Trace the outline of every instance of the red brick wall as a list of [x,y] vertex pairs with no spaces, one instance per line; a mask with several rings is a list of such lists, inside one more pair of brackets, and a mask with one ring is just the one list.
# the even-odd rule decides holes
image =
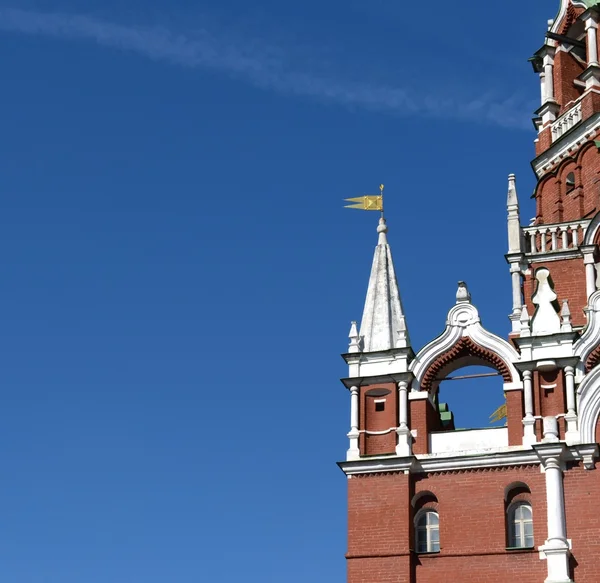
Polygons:
[[519,390],[506,392],[507,412],[507,421],[509,440],[509,446],[522,445],[523,439],[523,432],[524,430],[522,421],[524,416],[523,396],[523,392]]
[[530,274],[524,277],[523,290],[529,312],[532,317],[535,311],[535,307],[531,300],[537,286],[537,281],[535,277],[535,271],[542,267],[547,267],[550,272],[561,307],[563,299],[568,299],[573,325],[586,325],[586,320],[583,310],[587,303],[586,290],[585,267],[582,259],[572,259],[559,261],[536,263],[530,265]]
[[[536,223],[541,224],[546,224],[575,221],[584,218],[591,218],[600,208],[600,154],[594,143],[596,136],[589,141],[573,156],[562,163],[560,167],[545,176],[539,181],[536,191]],[[571,189],[567,185],[567,177],[572,172],[575,177],[575,188]],[[600,111],[600,103],[596,111]]]
[[565,111],[569,104],[581,96],[582,91],[575,86],[573,82],[583,71],[584,67],[577,61],[573,57],[570,53],[566,53],[562,51],[557,51],[554,62],[554,79],[555,99],[561,106],[561,114]]
[[349,505],[348,526],[348,583],[410,583],[410,538],[412,534],[410,505],[411,497],[410,476],[400,473],[351,477],[348,481],[348,501]]
[[427,399],[414,400],[409,402],[409,426],[412,430],[416,430],[417,434],[413,443],[413,453],[418,454],[424,454],[429,453],[429,445],[428,434],[435,431],[440,431],[443,429],[441,423],[439,413],[434,405]]
[[597,511],[597,502],[600,498],[600,477],[597,470],[593,471],[585,470],[579,465],[566,472],[564,477],[565,497],[565,507],[567,527],[567,537],[572,539],[573,549],[574,580],[578,583],[598,583],[600,576],[598,557],[600,553],[600,515]]
[[581,182],[583,190],[583,213],[573,218],[577,218],[581,216],[590,217],[594,215],[599,209],[600,177],[600,153],[595,145],[590,143],[585,147],[581,151],[578,162],[581,169]]
[[[349,496],[348,583],[448,583],[467,582],[504,583],[515,580],[542,581],[546,578],[546,563],[540,560],[537,551],[506,551],[505,493],[513,482],[522,482],[529,486],[534,514],[534,534],[536,547],[543,544],[546,536],[546,508],[545,479],[538,466],[527,466],[518,468],[440,473],[419,476],[401,474],[371,475],[351,478],[348,482]],[[412,507],[410,503],[414,495],[426,491],[432,492],[439,502],[441,552],[434,555],[417,555],[411,552],[414,544]]]
[[[359,429],[377,432],[385,431],[398,425],[398,400],[396,387],[393,382],[374,385],[364,386],[360,388],[359,415]],[[369,435],[362,432],[359,441],[359,446],[362,455],[375,455],[395,452],[397,438],[395,430],[382,435]],[[369,396],[368,392],[374,389],[381,389],[391,391],[386,396],[380,397]],[[384,411],[376,411],[376,401],[385,399]]]

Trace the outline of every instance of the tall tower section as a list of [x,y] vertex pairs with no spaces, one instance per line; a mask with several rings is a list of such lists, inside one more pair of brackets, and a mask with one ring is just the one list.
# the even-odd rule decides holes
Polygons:
[[[525,302],[530,312],[536,308],[531,300],[536,288],[535,271],[542,267],[549,268],[558,298],[568,299],[573,325],[577,327],[586,324],[584,311],[591,295],[597,287],[598,242],[600,238],[600,220],[594,218],[600,210],[600,75],[598,27],[600,20],[600,3],[594,0],[562,0],[559,13],[549,24],[542,47],[530,59],[541,81],[541,104],[533,121],[539,134],[536,140],[536,158],[531,163],[538,182],[533,195],[536,202],[535,216],[521,234],[518,230],[518,204],[516,196],[509,200],[510,244],[509,262],[513,273],[518,274],[520,262],[524,277],[523,288]],[[519,331],[519,278],[514,275],[513,330]]]
[[[464,581],[495,583],[598,583],[600,546],[596,508],[600,495],[600,269],[600,75],[598,31],[600,4],[592,0],[561,0],[559,13],[548,25],[543,44],[531,60],[541,80],[541,105],[533,119],[538,132],[534,161],[536,213],[529,224],[522,223],[515,175],[508,176],[508,254],[513,293],[506,296],[506,312],[510,310],[511,332],[505,339],[487,329],[466,284],[460,281],[454,298],[446,296],[448,311],[439,334],[422,347],[412,347],[391,252],[387,224],[380,220],[361,324],[352,323],[347,353],[348,376],[342,380],[349,394],[351,415],[346,459],[339,464],[348,481],[348,583],[454,583]],[[462,429],[460,411],[451,411],[452,380],[468,378],[472,385],[472,399],[505,404],[500,425]],[[486,367],[497,377],[496,396],[484,395],[491,387],[480,384],[481,375],[458,370],[473,366]],[[415,279],[400,273],[403,286]]]

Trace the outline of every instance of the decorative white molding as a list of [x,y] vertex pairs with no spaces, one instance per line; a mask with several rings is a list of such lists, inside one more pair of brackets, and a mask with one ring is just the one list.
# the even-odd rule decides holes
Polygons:
[[582,105],[580,101],[562,115],[551,125],[552,141],[556,141],[577,124],[582,121]]
[[582,245],[593,245],[597,233],[600,228],[600,211],[592,218],[586,230],[586,234]]
[[528,255],[553,254],[559,252],[563,252],[577,249],[584,244],[587,230],[592,220],[581,220],[572,222],[538,225],[523,228],[523,235],[526,242],[526,250]]
[[581,336],[574,344],[574,354],[579,357],[584,365],[592,352],[600,344],[600,291],[596,291],[589,297],[587,313],[587,325]]
[[588,7],[585,0],[561,0],[561,5],[558,13],[551,25],[550,30],[552,32],[557,33],[562,22],[567,13],[568,8],[570,4],[580,8],[587,9]]
[[[402,471],[410,471],[414,473],[425,473],[447,471],[471,470],[529,465],[541,465],[539,452],[530,447],[511,446],[500,451],[472,454],[451,455],[443,454],[424,454],[402,457],[382,456],[363,458],[359,460],[338,463],[346,475],[356,475],[378,473],[388,473]],[[556,447],[565,449],[561,459],[568,462],[583,461],[588,467],[598,455],[598,444],[569,446],[559,443],[557,444],[542,444],[542,448]]]
[[579,399],[578,411],[580,439],[582,443],[593,443],[596,441],[595,437],[597,421],[600,415],[600,367],[596,367],[585,376],[579,386],[577,391]]
[[537,465],[541,462],[533,449],[524,449],[520,448],[503,452],[456,456],[426,454],[413,456],[409,458],[385,457],[366,458],[356,462],[343,462],[339,464],[343,471],[348,475],[376,473],[385,473],[403,471],[409,468],[414,473],[426,472],[477,469],[518,465]]
[[538,178],[540,178],[547,172],[552,169],[554,165],[558,163],[568,156],[595,135],[600,127],[600,114],[596,114],[576,126],[568,137],[555,143],[557,144],[549,148],[533,162],[533,168]]
[[522,384],[518,373],[513,363],[519,361],[519,354],[508,342],[483,328],[478,311],[474,305],[467,301],[459,301],[448,313],[445,331],[438,337],[424,347],[416,356],[408,369],[414,373],[413,390],[419,391],[425,374],[432,364],[441,356],[449,350],[463,337],[469,337],[477,344],[500,357],[509,369],[512,379],[511,383],[505,383],[505,389],[521,388]]
[[477,452],[481,453],[487,450],[497,450],[508,447],[509,443],[508,432],[508,427],[493,427],[495,428],[460,430],[430,433],[429,437],[430,449],[431,454],[466,452]]
[[557,296],[551,283],[550,271],[547,268],[543,267],[536,271],[535,278],[538,282],[537,289],[532,298],[532,303],[537,306],[531,325],[531,332],[532,336],[550,335],[559,333],[561,329],[561,321],[559,315],[554,306]]

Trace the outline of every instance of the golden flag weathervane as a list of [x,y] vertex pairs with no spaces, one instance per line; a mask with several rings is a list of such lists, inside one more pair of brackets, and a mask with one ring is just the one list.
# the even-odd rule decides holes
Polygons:
[[367,195],[359,197],[344,199],[348,202],[354,203],[344,207],[348,208],[369,211],[380,211],[383,217],[384,210],[383,195],[384,189],[384,185],[380,184],[380,195]]
[[490,423],[494,423],[502,420],[506,418],[507,416],[507,405],[506,403],[502,405],[495,411],[490,416]]

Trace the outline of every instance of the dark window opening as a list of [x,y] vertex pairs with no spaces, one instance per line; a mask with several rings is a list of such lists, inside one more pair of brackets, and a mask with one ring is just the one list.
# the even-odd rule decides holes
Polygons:
[[385,401],[380,401],[382,402],[376,402],[375,405],[375,411],[380,412],[386,411],[385,410]]
[[566,180],[566,187],[567,193],[572,191],[575,187],[575,174],[572,172],[567,175]]

